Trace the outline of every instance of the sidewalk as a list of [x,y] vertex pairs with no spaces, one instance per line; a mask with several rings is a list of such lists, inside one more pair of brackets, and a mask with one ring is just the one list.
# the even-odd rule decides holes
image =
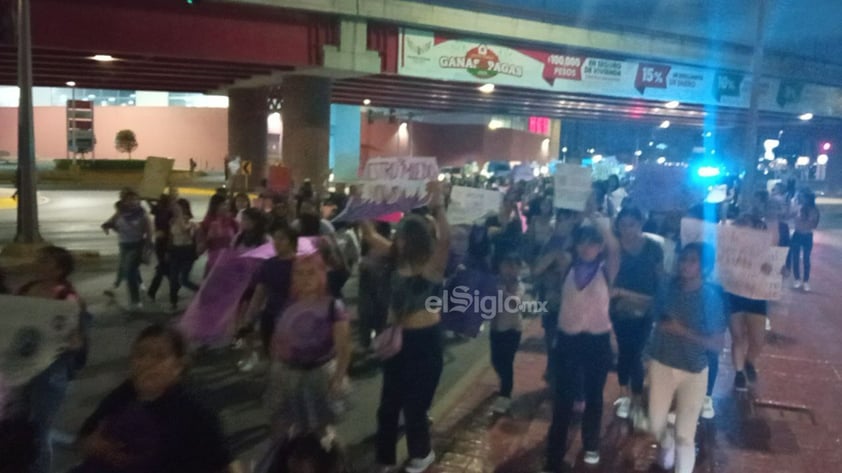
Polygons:
[[[818,232],[813,257],[813,293],[787,290],[786,298],[770,307],[772,328],[767,337],[768,345],[758,364],[760,379],[747,394],[737,397],[732,389],[734,375],[728,348],[722,353],[720,370],[714,396],[717,415],[713,421],[701,421],[696,441],[699,449],[696,472],[737,473],[789,473],[842,471],[842,343],[842,320],[837,319],[842,296],[837,289],[839,275],[833,270],[842,266],[842,231]],[[547,431],[551,416],[549,392],[542,377],[546,361],[540,320],[530,320],[526,327],[521,348],[516,358],[514,403],[510,416],[494,417],[490,412],[498,380],[490,366],[465,391],[460,401],[434,427],[434,442],[439,460],[431,473],[527,473],[541,471]],[[611,373],[606,386],[603,428],[602,464],[595,468],[578,465],[576,472],[625,472],[616,455],[616,446],[625,435],[623,423],[614,417],[612,405],[617,396],[617,378]],[[576,435],[568,456],[581,454],[580,436]]]

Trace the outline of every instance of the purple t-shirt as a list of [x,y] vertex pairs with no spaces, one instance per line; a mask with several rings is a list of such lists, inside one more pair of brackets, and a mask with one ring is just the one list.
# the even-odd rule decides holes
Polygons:
[[281,259],[274,257],[264,261],[257,272],[254,277],[255,284],[263,284],[266,290],[266,301],[264,311],[264,316],[272,318],[279,316],[282,309],[287,304],[291,282],[291,276],[293,259]]
[[272,344],[272,351],[275,358],[287,363],[296,364],[316,365],[330,360],[334,355],[333,326],[336,322],[348,321],[348,316],[343,304],[339,300],[328,297],[324,297],[316,300],[295,302],[288,306],[284,311],[275,328]]

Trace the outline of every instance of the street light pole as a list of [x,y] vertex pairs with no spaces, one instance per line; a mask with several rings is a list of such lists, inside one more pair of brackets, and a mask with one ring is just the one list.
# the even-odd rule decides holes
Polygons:
[[73,153],[73,165],[75,166],[77,163],[77,154],[78,154],[76,138],[76,116],[77,110],[76,106],[75,95],[76,83],[72,81],[71,92],[71,101],[73,109],[71,119],[71,146]]
[[757,143],[758,139],[759,105],[760,86],[762,70],[762,64],[764,53],[764,36],[767,0],[757,0],[757,18],[751,67],[752,80],[750,94],[750,100],[745,133],[743,150],[746,173],[739,204],[741,208],[747,209],[751,200],[757,184]]
[[40,243],[42,239],[39,232],[37,198],[35,157],[32,92],[32,62],[30,16],[30,0],[18,0],[18,19],[17,23],[18,37],[18,85],[20,90],[18,115],[18,163],[17,176],[18,195],[17,204],[17,227],[15,242],[27,244]]

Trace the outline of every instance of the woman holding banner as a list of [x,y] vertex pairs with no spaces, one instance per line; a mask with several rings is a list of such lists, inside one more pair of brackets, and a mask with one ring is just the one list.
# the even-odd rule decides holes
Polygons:
[[404,218],[399,225],[393,243],[375,233],[370,225],[364,226],[364,234],[373,251],[393,255],[394,269],[391,278],[389,318],[392,327],[380,335],[402,333],[392,338],[398,342],[384,344],[391,348],[379,354],[385,359],[376,438],[376,459],[382,470],[387,471],[395,467],[400,413],[404,415],[408,448],[410,458],[405,468],[407,473],[422,473],[436,460],[432,448],[427,413],[431,405],[443,367],[443,354],[440,310],[429,308],[429,298],[441,295],[443,278],[449,254],[450,234],[444,207],[441,185],[434,181],[428,184],[430,199],[429,206],[435,221],[413,214]]
[[69,278],[74,269],[75,264],[72,256],[66,249],[54,246],[48,246],[39,250],[36,262],[39,273],[38,278],[25,284],[17,291],[17,295],[49,299],[74,301],[79,304],[80,312],[76,322],[78,329],[73,332],[69,345],[48,368],[31,380],[25,388],[24,400],[37,435],[38,457],[35,468],[31,471],[39,473],[49,473],[52,457],[50,431],[65,397],[70,382],[86,363],[88,354],[88,330],[90,316],[85,311],[85,305],[76,292]]
[[205,277],[209,274],[224,250],[229,248],[239,228],[235,220],[231,215],[225,197],[217,194],[211,197],[206,215],[199,228],[198,237],[198,255],[207,251],[208,256],[205,271]]

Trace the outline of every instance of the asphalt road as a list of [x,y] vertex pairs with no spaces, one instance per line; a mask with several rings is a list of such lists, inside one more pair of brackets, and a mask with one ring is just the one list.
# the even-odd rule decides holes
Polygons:
[[[104,396],[124,379],[127,372],[129,347],[137,333],[149,323],[173,319],[162,311],[166,305],[145,300],[142,313],[128,315],[121,307],[126,305],[127,295],[118,290],[116,303],[103,296],[103,290],[111,286],[117,262],[116,236],[105,236],[98,226],[112,214],[117,195],[114,191],[73,191],[40,191],[39,217],[42,236],[49,242],[81,252],[98,252],[100,256],[83,260],[72,279],[95,316],[89,364],[71,386],[68,398],[60,413],[56,427],[60,432],[74,433]],[[220,414],[233,450],[248,464],[261,453],[267,432],[267,413],[261,404],[265,381],[265,366],[248,375],[238,372],[235,366],[240,354],[224,349],[203,354],[195,359],[188,380],[208,406]],[[367,464],[373,451],[372,445],[381,380],[378,365],[358,358],[352,368],[352,393],[349,400],[349,410],[338,427],[338,433],[360,465]],[[445,410],[454,395],[463,391],[477,369],[487,364],[487,339],[481,335],[477,340],[455,341],[448,344],[445,355],[446,364],[432,413],[434,417]],[[64,472],[76,462],[77,454],[72,447],[56,445],[54,472]],[[0,210],[0,242],[10,241],[15,235],[15,209]],[[204,215],[208,196],[188,196],[196,216]],[[355,319],[356,278],[352,278],[345,287],[345,294],[350,300],[349,307]],[[24,282],[28,276],[21,273],[8,274],[12,286]],[[152,267],[143,267],[143,280],[149,282],[152,276]],[[200,259],[192,279],[200,280],[202,261]],[[189,302],[186,292],[179,304],[184,308]],[[166,286],[159,292],[159,299],[166,299]]]

